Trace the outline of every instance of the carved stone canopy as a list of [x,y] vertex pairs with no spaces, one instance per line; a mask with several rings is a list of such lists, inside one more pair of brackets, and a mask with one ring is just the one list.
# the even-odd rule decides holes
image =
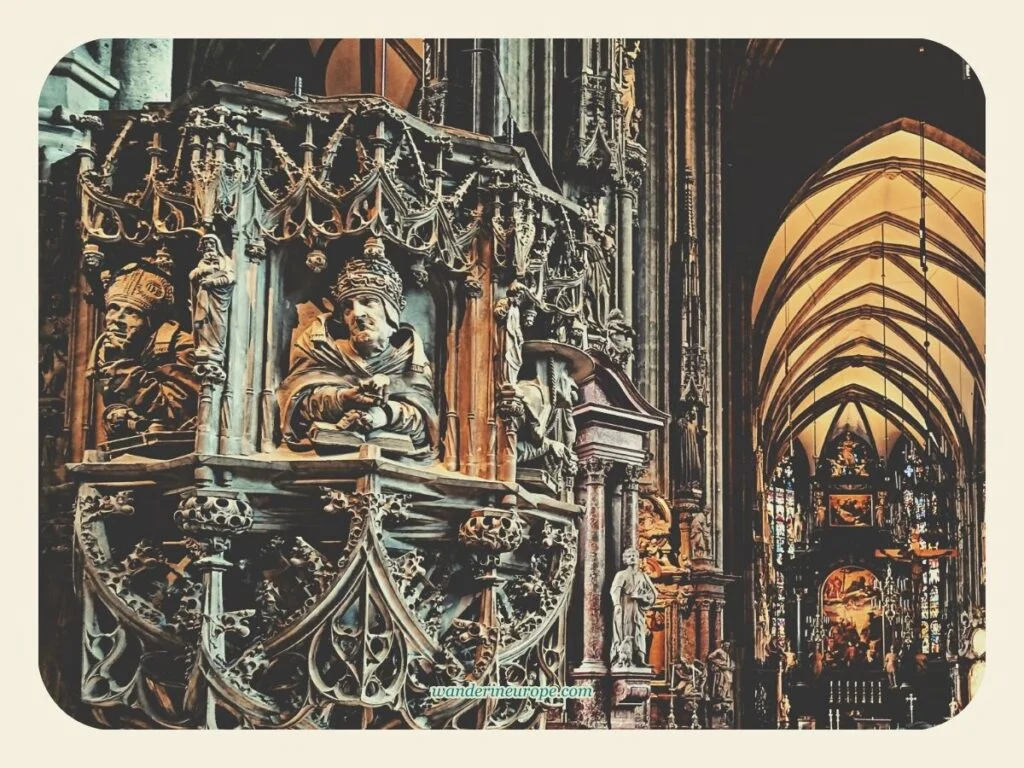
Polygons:
[[643,439],[651,432],[666,427],[669,416],[646,401],[627,376],[600,351],[591,349],[590,353],[596,363],[593,376],[583,382],[581,404],[574,409],[573,414],[579,433],[578,445],[581,455],[597,453],[606,458],[629,465],[641,465],[648,459]]
[[[229,84],[210,81],[169,104],[150,104],[142,111],[103,115],[87,149],[98,161],[80,175],[83,239],[87,245],[127,242],[141,246],[159,239],[204,234],[215,220],[227,222],[248,242],[244,249],[254,260],[276,245],[298,240],[311,271],[324,270],[324,246],[337,238],[372,236],[407,257],[414,276],[428,270],[464,281],[468,290],[479,285],[479,257],[471,243],[484,233],[494,235],[493,274],[525,279],[534,297],[529,310],[543,316],[542,325],[568,337],[573,323],[583,323],[585,246],[593,245],[582,208],[561,194],[553,175],[523,148],[427,122],[376,96],[317,97],[249,83]],[[148,148],[148,156],[129,151],[129,147]],[[173,157],[189,156],[189,163],[173,163]]]

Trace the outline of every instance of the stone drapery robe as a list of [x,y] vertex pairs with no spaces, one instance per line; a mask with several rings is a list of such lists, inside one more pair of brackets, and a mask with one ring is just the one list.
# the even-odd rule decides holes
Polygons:
[[[95,345],[91,373],[101,388],[104,406],[124,405],[151,423],[148,431],[183,430],[193,428],[199,393],[199,383],[193,371],[195,362],[193,337],[174,322],[166,322],[159,326],[138,354],[112,356],[104,344],[106,334],[102,334]],[[128,436],[111,429],[110,438]]]
[[337,387],[358,387],[360,383],[377,374],[387,375],[390,381],[388,403],[385,407],[390,422],[381,429],[408,435],[417,449],[437,446],[439,427],[437,413],[433,401],[433,375],[420,339],[410,326],[402,325],[381,354],[371,359],[364,359],[340,346],[330,332],[330,313],[315,318],[293,345],[290,373],[281,384],[278,394],[282,416],[284,441],[294,448],[308,448],[308,432],[314,421],[337,423],[349,409],[341,406],[334,394]]
[[645,611],[655,603],[656,597],[655,590],[649,577],[640,568],[628,567],[618,572],[614,578],[611,588],[611,595],[614,608],[612,625],[613,629],[612,658],[612,666],[629,666],[646,663],[646,633]]

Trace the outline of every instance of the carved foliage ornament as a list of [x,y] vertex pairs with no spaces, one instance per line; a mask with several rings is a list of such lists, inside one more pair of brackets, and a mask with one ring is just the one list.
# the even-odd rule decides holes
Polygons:
[[197,535],[227,536],[240,534],[250,529],[253,523],[253,514],[251,506],[243,500],[216,496],[206,496],[196,495],[187,497],[178,508],[174,515],[175,521],[185,532]]
[[514,509],[507,510],[490,508],[483,508],[474,511],[459,529],[459,541],[467,547],[489,551],[495,553],[511,552],[521,544],[527,527]]

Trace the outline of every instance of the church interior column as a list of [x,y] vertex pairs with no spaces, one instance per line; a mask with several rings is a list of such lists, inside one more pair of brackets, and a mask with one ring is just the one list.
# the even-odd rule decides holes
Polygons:
[[172,39],[157,39],[140,38],[114,40],[111,62],[112,74],[120,81],[120,88],[112,103],[113,108],[123,110],[139,109],[147,102],[169,101],[171,97],[171,84],[173,43]]
[[639,482],[645,471],[645,467],[641,465],[627,464],[624,467],[624,478],[622,484],[622,514],[621,518],[622,534],[620,551],[624,551],[629,548],[637,549],[638,529]]
[[595,457],[590,457],[581,461],[581,469],[584,474],[583,492],[585,509],[581,534],[582,547],[581,558],[582,563],[583,617],[583,658],[576,674],[602,674],[607,671],[607,645],[602,607],[605,582],[605,484],[608,473],[612,466],[611,462]]
[[618,303],[627,324],[632,327],[635,321],[633,310],[633,219],[637,193],[628,183],[622,182],[616,187],[617,197],[618,223],[617,229],[619,236],[618,251],[619,255],[618,268],[618,288],[617,295]]

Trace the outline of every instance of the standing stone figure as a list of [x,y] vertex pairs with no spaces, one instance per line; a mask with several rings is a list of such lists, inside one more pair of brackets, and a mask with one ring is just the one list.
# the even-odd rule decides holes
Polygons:
[[628,138],[632,141],[637,142],[639,138],[643,116],[643,110],[637,106],[634,111],[629,127]]
[[824,655],[820,647],[815,647],[815,648],[812,654],[812,672],[815,678],[819,678],[823,672],[824,666]]
[[105,328],[96,341],[92,351],[89,373],[95,380],[105,407],[102,420],[108,439],[128,437],[138,433],[188,429],[194,426],[199,388],[194,372],[194,345],[192,337],[170,318],[174,305],[174,288],[167,275],[155,267],[151,260],[129,263],[112,275],[104,274]]
[[200,262],[189,276],[192,287],[191,307],[193,314],[193,329],[197,343],[195,355],[198,362],[223,363],[228,327],[228,315],[235,278],[233,258],[225,252],[219,238],[214,234],[206,234],[199,241]]
[[791,709],[791,704],[788,695],[784,694],[779,702],[779,724],[780,728],[788,728]]
[[684,488],[699,488],[703,483],[703,464],[700,446],[699,428],[697,406],[692,403],[685,403],[683,413],[677,421],[681,436],[680,449],[680,480]]
[[636,107],[636,71],[635,64],[640,52],[640,42],[636,41],[634,48],[625,52],[623,61],[622,82],[620,90],[620,104],[622,111],[621,126],[623,135],[628,136],[633,122],[633,114]]
[[733,698],[733,676],[735,668],[735,664],[731,657],[731,645],[730,641],[725,641],[715,650],[707,656],[707,662],[710,668],[714,670],[713,683],[713,700],[724,702],[731,702]]
[[278,392],[282,415],[284,440],[296,449],[319,445],[313,430],[319,434],[348,433],[359,440],[372,439],[377,431],[406,436],[418,452],[427,453],[438,444],[438,419],[433,399],[433,373],[417,331],[399,320],[405,304],[400,276],[386,256],[379,239],[368,238],[362,255],[347,260],[333,287],[334,312],[317,316],[293,344],[291,368]]
[[601,236],[599,248],[589,248],[585,270],[585,308],[590,320],[599,325],[604,325],[611,311],[612,281],[612,271],[614,267],[614,258],[616,250],[615,231],[614,225],[609,225]]
[[654,604],[656,597],[654,586],[648,575],[639,566],[639,556],[636,549],[628,547],[623,554],[624,568],[615,575],[610,590],[613,607],[611,661],[613,667],[646,667],[646,629],[645,613]]
[[698,509],[691,517],[689,524],[690,546],[691,556],[696,559],[705,558],[710,554],[710,550],[708,536],[708,521],[706,513],[703,509]]
[[509,287],[505,297],[497,301],[494,310],[499,326],[504,329],[504,333],[499,333],[498,346],[501,356],[499,371],[501,383],[516,385],[523,362],[522,349],[524,338],[520,316],[520,306],[525,296],[526,288],[522,283],[515,281]]
[[890,688],[895,688],[897,683],[896,675],[897,669],[897,654],[895,649],[891,648],[884,656],[884,670],[887,676]]

